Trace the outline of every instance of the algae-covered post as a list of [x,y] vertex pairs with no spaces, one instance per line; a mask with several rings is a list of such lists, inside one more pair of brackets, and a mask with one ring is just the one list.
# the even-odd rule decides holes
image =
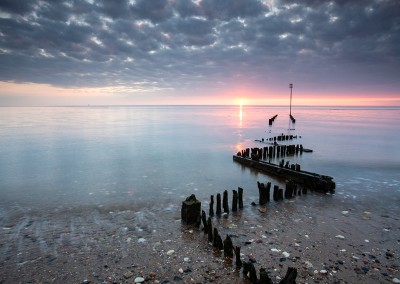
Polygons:
[[228,235],[227,234],[226,238],[223,243],[224,249],[224,257],[233,258],[233,244],[230,236]]
[[229,213],[228,195],[228,191],[226,189],[223,193],[223,207],[224,213]]
[[235,246],[234,249],[236,260],[236,267],[239,268],[242,266],[241,256],[240,255],[241,247],[239,246]]
[[254,266],[253,263],[249,262],[244,262],[243,265],[243,275],[249,278],[250,282],[253,284],[257,284],[258,282],[257,274]]
[[216,209],[216,213],[218,216],[221,215],[221,196],[219,192],[217,195],[217,202]]
[[243,188],[239,187],[238,188],[238,195],[239,209],[243,209]]
[[212,224],[211,217],[208,217],[207,224],[208,241],[210,243],[214,242],[213,241],[213,235]]
[[260,275],[259,284],[273,284],[273,283],[268,274],[265,268],[260,268]]
[[212,194],[211,197],[209,208],[209,214],[210,216],[214,216],[214,197]]
[[292,267],[288,267],[285,277],[278,283],[281,284],[295,284],[296,282],[297,273],[297,269]]
[[232,201],[232,211],[235,212],[237,211],[238,199],[238,194],[236,190],[233,190]]
[[181,213],[181,217],[183,222],[187,224],[199,224],[200,218],[201,206],[201,202],[197,200],[194,194],[193,194],[187,198],[186,199],[186,200],[182,202]]

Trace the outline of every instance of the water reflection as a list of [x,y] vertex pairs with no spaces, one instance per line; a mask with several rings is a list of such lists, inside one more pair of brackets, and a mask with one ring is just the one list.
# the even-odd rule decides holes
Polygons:
[[240,104],[239,109],[239,128],[241,128],[244,126],[242,125],[243,119],[243,106],[244,105]]

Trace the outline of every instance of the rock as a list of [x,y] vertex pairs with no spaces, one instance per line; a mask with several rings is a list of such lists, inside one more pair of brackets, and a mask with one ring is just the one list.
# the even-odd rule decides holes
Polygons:
[[397,278],[393,278],[392,281],[394,283],[400,283],[400,280]]
[[170,256],[174,254],[176,252],[173,250],[169,250],[167,253],[168,256]]
[[134,274],[130,271],[127,272],[123,274],[123,275],[125,279],[127,279],[131,278]]
[[320,274],[326,274],[329,272],[327,270],[323,269],[321,271],[320,269]]
[[336,238],[340,239],[344,239],[346,238],[342,235],[338,235],[334,237],[336,237]]
[[143,243],[147,241],[146,240],[145,238],[139,238],[138,241],[139,243]]
[[82,281],[82,284],[89,284],[92,282],[90,281],[85,279],[85,280]]
[[304,264],[307,269],[309,269],[313,267],[313,264],[309,261],[305,261]]
[[146,280],[142,277],[136,277],[134,281],[136,283],[142,283]]
[[184,262],[189,263],[190,262],[190,258],[189,257],[185,257],[184,260]]
[[386,253],[386,257],[390,258],[395,256],[394,255],[390,250],[387,250]]
[[174,276],[174,279],[172,279],[176,282],[181,281],[184,279],[179,276]]
[[154,272],[150,272],[149,274],[149,278],[152,280],[154,280],[156,277],[156,273]]
[[285,256],[283,257],[288,257],[291,255],[287,252],[286,252],[281,253]]

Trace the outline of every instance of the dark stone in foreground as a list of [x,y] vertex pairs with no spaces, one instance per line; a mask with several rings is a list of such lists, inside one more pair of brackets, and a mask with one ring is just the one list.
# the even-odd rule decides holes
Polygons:
[[194,194],[192,194],[192,195],[182,202],[181,215],[182,221],[186,223],[187,224],[197,224],[200,218],[201,208],[201,202],[197,200]]

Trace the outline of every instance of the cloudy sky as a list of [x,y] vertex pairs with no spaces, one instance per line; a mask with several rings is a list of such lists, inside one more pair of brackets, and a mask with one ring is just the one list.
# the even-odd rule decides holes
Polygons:
[[241,100],[248,104],[287,104],[290,92],[289,83],[294,83],[293,95],[295,104],[366,105],[400,105],[400,0],[392,0],[205,0],[0,0],[0,105],[171,104],[236,104]]

